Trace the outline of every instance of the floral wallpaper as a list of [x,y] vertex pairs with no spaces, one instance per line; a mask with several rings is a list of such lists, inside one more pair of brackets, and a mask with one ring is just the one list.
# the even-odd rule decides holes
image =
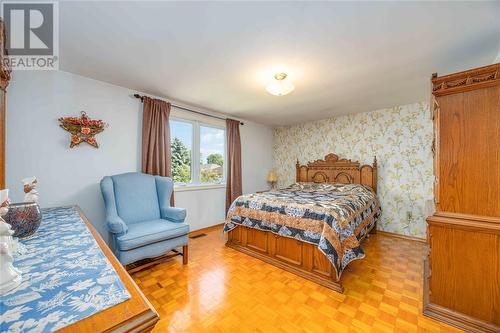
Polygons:
[[274,166],[277,172],[279,187],[285,187],[295,181],[295,164],[298,159],[301,164],[324,157],[328,153],[336,153],[339,157],[359,161],[365,164],[371,164],[375,155],[378,163],[378,196],[383,210],[381,219],[378,223],[378,229],[405,235],[424,238],[426,231],[426,212],[433,197],[433,157],[431,149],[433,137],[433,127],[428,103],[416,103],[407,105],[357,114],[342,116],[290,126],[276,128],[274,134]]

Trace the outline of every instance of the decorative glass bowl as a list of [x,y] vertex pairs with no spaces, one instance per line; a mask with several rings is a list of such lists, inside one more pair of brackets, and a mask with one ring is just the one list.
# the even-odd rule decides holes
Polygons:
[[37,203],[31,202],[25,203],[16,203],[10,204],[8,213],[4,216],[4,220],[11,225],[13,231],[15,232],[13,236],[22,239],[29,238],[33,236],[38,229],[40,225],[42,219],[42,215],[39,207]]

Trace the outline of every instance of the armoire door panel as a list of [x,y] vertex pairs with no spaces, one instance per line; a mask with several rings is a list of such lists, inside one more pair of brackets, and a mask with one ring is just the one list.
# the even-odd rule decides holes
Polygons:
[[500,325],[500,311],[494,310],[500,307],[500,236],[494,233],[478,232],[467,230],[462,230],[458,227],[445,225],[439,226],[439,219],[429,229],[432,241],[431,245],[432,251],[430,265],[431,278],[430,283],[430,302],[482,320]]
[[439,97],[440,115],[439,177],[439,193],[440,197],[439,210],[444,211],[476,215],[500,217],[500,147],[500,85],[463,93]]

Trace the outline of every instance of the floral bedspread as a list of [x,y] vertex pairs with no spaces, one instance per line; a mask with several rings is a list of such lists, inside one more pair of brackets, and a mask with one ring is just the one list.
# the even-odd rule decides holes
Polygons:
[[74,207],[42,209],[43,218],[39,229],[33,238],[21,241],[25,248],[24,253],[14,255],[14,266],[22,271],[22,283],[18,288],[0,297],[0,332],[34,332],[52,332],[127,300],[131,297],[114,270]]
[[363,258],[364,254],[360,242],[374,226],[381,213],[379,202],[374,192],[367,186],[356,184],[330,184],[296,183],[287,188],[268,192],[243,195],[237,198],[232,204],[228,212],[223,231],[227,232],[240,225],[265,231],[269,231],[279,235],[297,239],[306,242],[317,245],[333,265],[339,279],[343,270],[351,261]]

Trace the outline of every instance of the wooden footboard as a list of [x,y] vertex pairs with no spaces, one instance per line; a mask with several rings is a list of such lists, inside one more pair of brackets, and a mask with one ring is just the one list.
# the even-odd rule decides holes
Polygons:
[[285,270],[341,293],[344,291],[340,281],[337,281],[334,267],[322,252],[315,245],[303,242],[292,238],[284,237],[271,233],[241,226],[238,226],[228,233],[228,238],[226,246],[257,258]]

